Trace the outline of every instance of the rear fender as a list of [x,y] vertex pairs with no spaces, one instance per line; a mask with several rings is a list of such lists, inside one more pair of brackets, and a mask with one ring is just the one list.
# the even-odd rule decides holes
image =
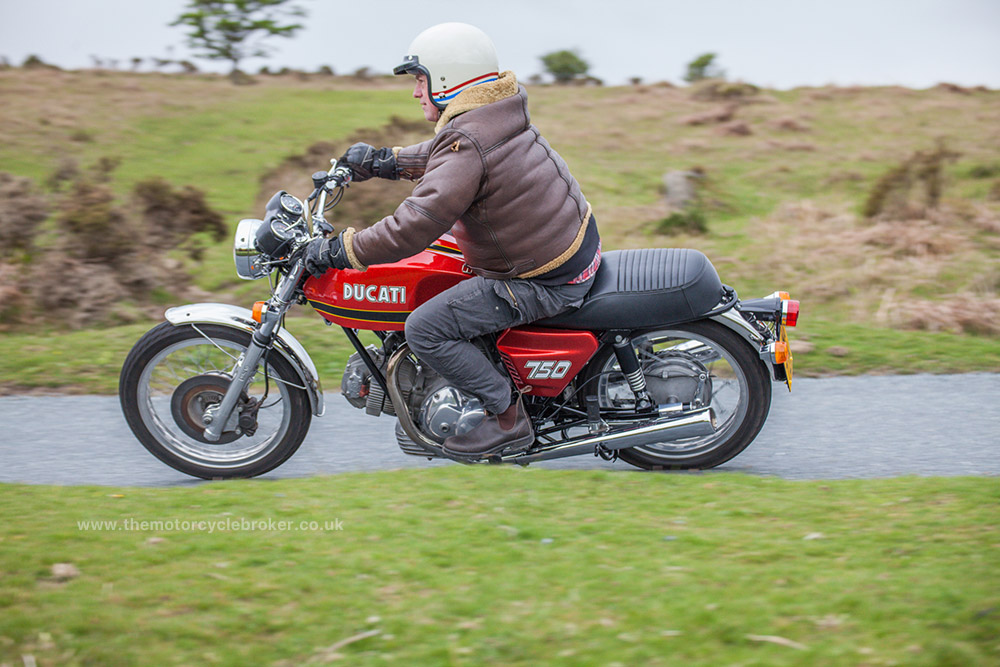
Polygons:
[[[709,318],[719,323],[734,331],[747,341],[759,356],[763,346],[774,340],[770,337],[766,337],[740,314],[739,309],[732,309],[718,315]],[[770,357],[761,356],[761,362],[767,366],[770,376],[776,380],[784,380],[784,366],[775,363]]]
[[[191,324],[216,324],[252,333],[257,326],[249,309],[228,304],[216,303],[200,303],[176,307],[167,310],[165,314],[167,321],[176,326]],[[278,332],[273,348],[295,368],[304,387],[306,388],[313,414],[321,417],[325,410],[324,400],[317,369],[304,347],[290,332],[283,328]]]
[[731,329],[739,334],[757,349],[768,341],[761,332],[744,318],[737,309],[732,309],[718,315],[709,318]]

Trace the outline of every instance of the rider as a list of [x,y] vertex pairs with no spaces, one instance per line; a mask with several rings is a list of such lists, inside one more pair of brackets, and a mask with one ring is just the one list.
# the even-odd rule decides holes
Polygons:
[[480,399],[488,415],[473,431],[445,439],[444,450],[450,455],[475,458],[526,448],[535,440],[531,424],[519,394],[513,397],[510,382],[471,340],[483,335],[552,316],[579,306],[590,289],[600,262],[600,239],[591,208],[565,163],[530,122],[526,93],[511,71],[500,72],[494,44],[482,30],[463,23],[443,23],[418,34],[395,73],[415,75],[414,98],[418,99],[426,119],[435,123],[435,137],[415,146],[377,149],[361,142],[350,147],[339,162],[350,165],[356,182],[375,176],[394,180],[401,177],[418,181],[411,195],[400,204],[394,214],[359,232],[350,227],[334,237],[315,239],[306,251],[306,268],[315,276],[331,268],[364,270],[370,265],[394,262],[417,253],[450,229],[456,238],[473,277],[435,296],[411,312],[405,323],[406,340],[415,354],[452,384]]

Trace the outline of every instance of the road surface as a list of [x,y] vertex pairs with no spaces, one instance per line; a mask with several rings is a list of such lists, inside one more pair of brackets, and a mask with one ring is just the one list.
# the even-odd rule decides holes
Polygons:
[[[770,418],[754,443],[739,456],[718,469],[792,479],[880,478],[907,475],[938,476],[1000,476],[1000,375],[994,374],[873,376],[797,380],[790,395],[783,385],[775,384]],[[0,396],[0,481],[66,485],[165,486],[206,483],[173,470],[152,457],[131,434],[121,414],[117,397],[99,396]],[[393,432],[394,420],[385,416],[374,418],[354,408],[337,394],[328,394],[326,416],[314,419],[310,432],[297,454],[264,478],[288,478],[348,472],[458,464],[407,456],[396,447]],[[545,468],[638,470],[622,462],[610,463],[588,456],[533,464]]]

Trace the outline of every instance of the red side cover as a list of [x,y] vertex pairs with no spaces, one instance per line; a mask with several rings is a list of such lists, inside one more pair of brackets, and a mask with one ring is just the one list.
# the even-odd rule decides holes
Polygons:
[[582,369],[595,353],[600,343],[592,332],[525,326],[508,330],[498,339],[498,349],[515,383],[520,390],[528,390],[533,395],[548,397],[559,395],[567,385]]

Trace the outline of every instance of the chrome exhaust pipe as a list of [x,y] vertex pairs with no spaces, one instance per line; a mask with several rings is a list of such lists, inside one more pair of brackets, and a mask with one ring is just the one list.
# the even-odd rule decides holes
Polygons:
[[403,343],[390,358],[386,367],[386,383],[390,400],[392,404],[401,427],[406,435],[415,443],[428,451],[428,455],[443,458],[454,459],[443,452],[441,445],[424,435],[413,422],[410,416],[408,407],[397,383],[397,373],[400,364],[410,351],[407,343]]
[[557,444],[543,450],[502,457],[503,462],[522,464],[586,454],[593,454],[598,446],[608,450],[615,450],[664,442],[685,438],[712,435],[716,430],[714,412],[710,406],[675,418],[662,417],[650,424],[630,429],[593,436],[570,442]]
[[[711,435],[716,431],[714,410],[708,407],[672,417],[681,407],[678,403],[667,406],[661,406],[658,417],[651,423],[638,427],[605,433],[568,442],[563,442],[528,453],[523,452],[500,457],[502,462],[525,465],[533,462],[594,453],[599,445],[608,451],[646,445],[686,438]],[[398,368],[404,357],[409,354],[409,347],[404,343],[390,358],[386,367],[386,380],[389,396],[403,431],[416,443],[424,447],[429,454],[450,459],[454,458],[444,453],[440,445],[427,437],[413,424],[405,401],[396,382]]]

